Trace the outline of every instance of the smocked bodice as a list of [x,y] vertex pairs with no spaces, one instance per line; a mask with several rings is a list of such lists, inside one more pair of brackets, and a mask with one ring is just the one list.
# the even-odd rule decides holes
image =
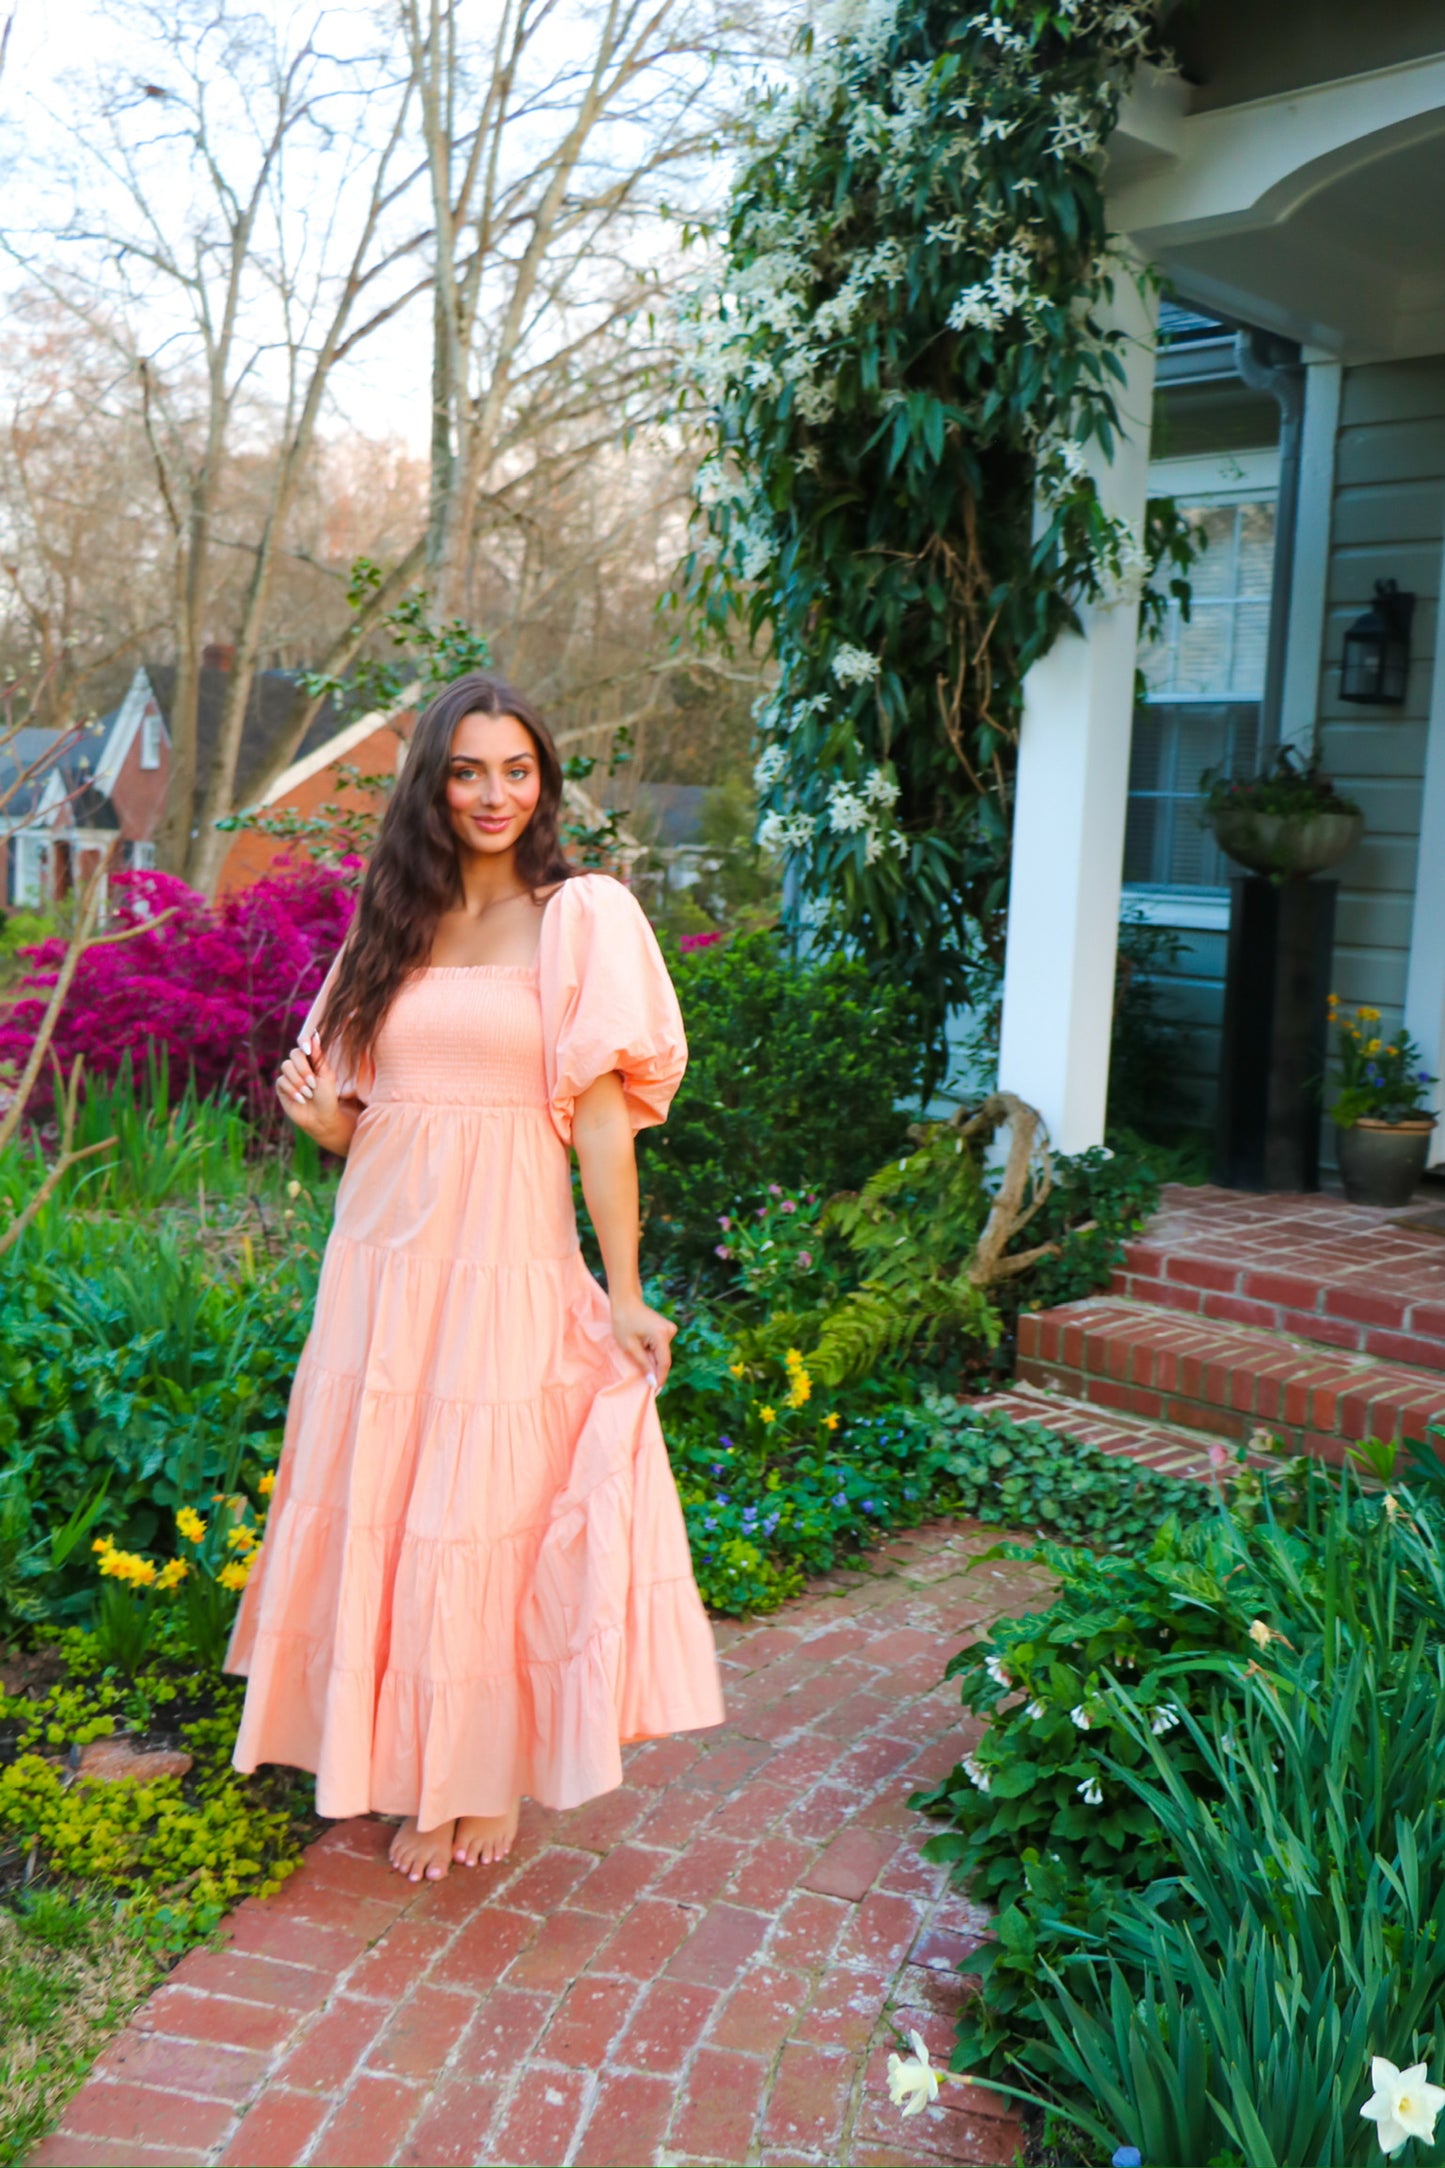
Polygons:
[[477,967],[431,968],[412,977],[397,995],[377,1039],[369,1106],[402,1105],[475,1109],[530,1109],[546,1117],[548,1093],[537,967]]

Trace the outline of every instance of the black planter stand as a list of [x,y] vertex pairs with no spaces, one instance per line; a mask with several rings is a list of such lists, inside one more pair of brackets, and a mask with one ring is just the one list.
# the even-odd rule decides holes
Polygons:
[[1221,1186],[1251,1191],[1313,1191],[1319,1187],[1321,1089],[1326,1059],[1326,1005],[1331,967],[1337,881],[1293,878],[1276,883],[1264,875],[1239,875],[1232,880],[1214,1179]]

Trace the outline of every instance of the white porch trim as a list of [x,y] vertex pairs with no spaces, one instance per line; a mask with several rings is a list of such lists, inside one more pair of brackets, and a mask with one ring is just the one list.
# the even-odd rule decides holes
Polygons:
[[[1073,1154],[1103,1142],[1119,917],[1138,614],[1138,602],[1122,600],[1082,610],[1082,632],[1064,634],[1026,676],[1017,773],[999,1068],[1000,1085],[1039,1109],[1056,1149]],[[1147,496],[1151,398],[1155,371],[1155,299],[1121,276],[1116,287],[1116,320],[1128,333],[1127,380],[1118,397],[1122,425],[1112,463],[1100,459],[1093,468],[1104,510],[1142,531]]]
[[1308,755],[1313,743],[1319,708],[1331,542],[1336,453],[1343,380],[1343,366],[1332,360],[1316,360],[1306,367],[1300,449],[1299,493],[1280,724],[1280,739]]
[[[1422,790],[1420,828],[1404,1012],[1405,1028],[1421,1049],[1426,1067],[1439,1079],[1445,1079],[1445,557],[1443,553],[1430,697],[1425,769]],[[1445,1110],[1445,1086],[1438,1080],[1430,1096],[1437,1114]],[[1445,1137],[1437,1132],[1432,1157],[1445,1157]]]
[[[379,710],[368,712],[342,728],[308,754],[298,759],[280,773],[263,794],[259,803],[264,807],[276,804],[301,784],[343,759],[376,731],[391,724],[397,710]],[[398,747],[403,750],[405,742],[398,732]],[[400,769],[403,753],[399,752],[396,766]]]

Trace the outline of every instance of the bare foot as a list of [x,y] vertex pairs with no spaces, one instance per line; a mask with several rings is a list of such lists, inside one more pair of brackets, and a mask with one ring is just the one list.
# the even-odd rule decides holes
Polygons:
[[413,1882],[441,1879],[448,1872],[457,1824],[446,1822],[429,1831],[419,1831],[415,1817],[409,1817],[400,1826],[391,1844],[389,1854],[391,1865]]
[[521,1804],[518,1799],[506,1814],[492,1817],[464,1816],[456,1821],[453,1856],[457,1863],[473,1866],[479,1863],[496,1863],[508,1856],[517,1832]]

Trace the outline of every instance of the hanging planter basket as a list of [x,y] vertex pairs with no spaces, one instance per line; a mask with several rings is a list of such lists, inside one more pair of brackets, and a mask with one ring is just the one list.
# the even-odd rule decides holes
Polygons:
[[1305,810],[1298,813],[1266,813],[1244,805],[1213,810],[1208,817],[1211,829],[1224,855],[1250,870],[1280,878],[1303,878],[1325,871],[1342,861],[1356,845],[1363,831],[1363,817],[1358,811]]

